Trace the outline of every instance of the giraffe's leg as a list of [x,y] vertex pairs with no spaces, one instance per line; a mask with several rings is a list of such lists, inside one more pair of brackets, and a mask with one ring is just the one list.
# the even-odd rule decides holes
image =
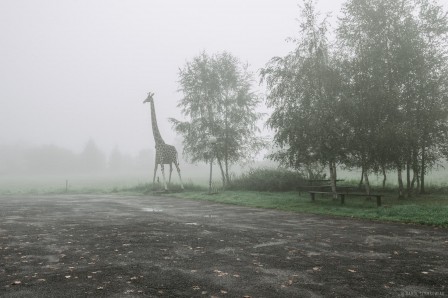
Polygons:
[[173,171],[172,167],[172,163],[170,163],[170,167],[169,178],[169,183],[168,181],[169,185],[171,181],[172,169]]
[[177,161],[173,164],[175,164],[179,177],[181,186],[181,189],[185,189],[184,188],[182,180],[180,171],[179,162]]
[[158,166],[157,160],[155,163],[154,173],[153,180],[153,185],[155,182],[156,174]]
[[162,162],[161,167],[161,169],[163,180],[165,190],[168,190],[166,182],[164,169],[164,165]]

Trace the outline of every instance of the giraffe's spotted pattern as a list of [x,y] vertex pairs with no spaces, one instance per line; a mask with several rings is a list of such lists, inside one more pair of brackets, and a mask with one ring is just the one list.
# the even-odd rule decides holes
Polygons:
[[177,170],[179,177],[182,189],[183,187],[179,165],[178,158],[178,154],[176,149],[174,146],[166,144],[163,140],[160,133],[158,128],[155,110],[153,97],[154,93],[148,93],[148,96],[144,103],[149,102],[151,106],[151,117],[153,136],[154,136],[156,153],[155,160],[155,166],[153,180],[154,184],[158,166],[160,163],[165,190],[167,187],[164,171],[164,164],[170,164],[169,183],[171,180],[172,168],[172,164],[174,164]]

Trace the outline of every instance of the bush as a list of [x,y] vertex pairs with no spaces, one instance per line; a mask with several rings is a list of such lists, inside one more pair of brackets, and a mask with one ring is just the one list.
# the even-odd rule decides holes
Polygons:
[[305,178],[301,174],[289,170],[283,169],[261,168],[251,169],[246,173],[234,179],[228,188],[232,190],[242,190],[265,191],[292,191],[297,189],[298,185],[303,185]]
[[[130,187],[123,188],[119,190],[117,189],[116,188],[115,192],[129,192],[146,193],[150,193],[154,191],[163,190],[163,185],[162,183],[158,184],[148,183],[140,183],[140,184]],[[194,184],[192,182],[188,182],[183,185],[184,186],[184,190],[189,191],[196,191],[202,190],[206,189],[202,186]],[[171,191],[180,191],[182,190],[180,184],[176,184],[172,183],[168,185],[168,189]]]

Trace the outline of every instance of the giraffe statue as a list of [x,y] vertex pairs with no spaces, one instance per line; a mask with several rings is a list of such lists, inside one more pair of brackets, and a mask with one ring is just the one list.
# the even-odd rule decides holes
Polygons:
[[181,176],[178,158],[178,154],[176,149],[174,146],[166,144],[162,138],[158,128],[155,110],[153,97],[154,93],[149,92],[147,97],[143,103],[150,102],[151,112],[151,117],[153,136],[154,136],[156,153],[155,158],[155,166],[154,170],[153,183],[155,183],[155,179],[158,166],[160,163],[163,180],[165,190],[167,190],[167,187],[164,170],[164,164],[170,164],[169,183],[171,182],[172,166],[173,162],[176,167],[180,180],[181,188],[184,189]]

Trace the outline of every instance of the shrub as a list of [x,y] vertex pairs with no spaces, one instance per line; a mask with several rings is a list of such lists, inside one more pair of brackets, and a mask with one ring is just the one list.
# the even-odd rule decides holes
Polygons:
[[249,171],[234,179],[228,188],[232,190],[242,190],[265,191],[289,191],[296,190],[298,185],[303,184],[305,178],[299,174],[299,173],[284,169],[262,168],[257,168],[255,169],[250,169]]
[[[130,187],[122,188],[122,189],[115,191],[118,192],[122,191],[125,192],[149,193],[150,193],[154,191],[163,190],[163,184],[144,183],[140,183],[140,184]],[[202,186],[194,184],[192,182],[188,182],[183,185],[184,186],[184,190],[189,191],[196,191],[202,190],[206,189]],[[181,191],[181,187],[180,184],[176,184],[170,183],[168,187],[170,191]]]

